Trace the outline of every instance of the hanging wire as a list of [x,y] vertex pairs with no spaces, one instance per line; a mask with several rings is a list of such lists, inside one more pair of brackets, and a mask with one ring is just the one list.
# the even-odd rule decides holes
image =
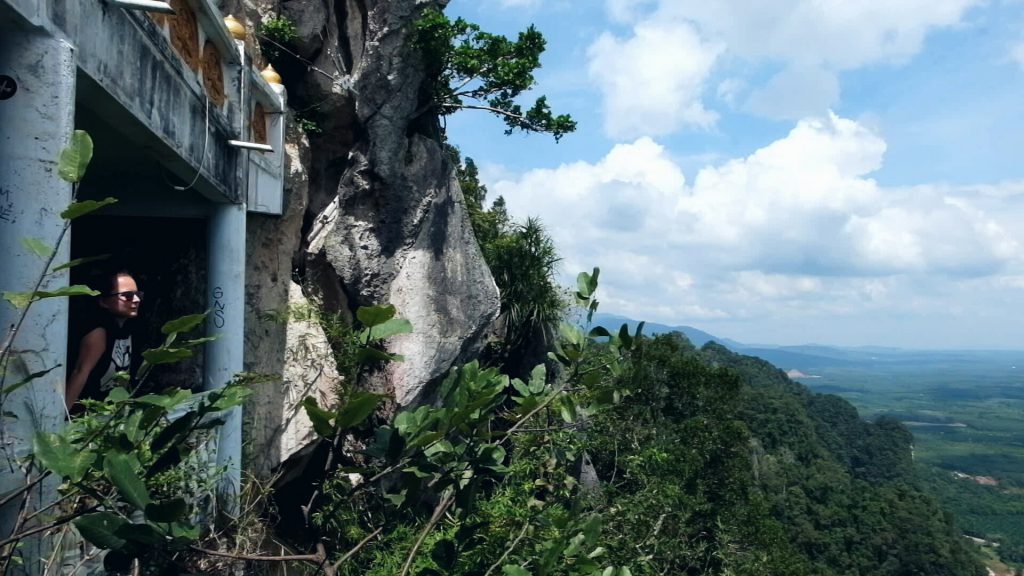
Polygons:
[[178,191],[185,191],[190,189],[195,185],[199,178],[206,161],[208,146],[210,138],[210,104],[209,97],[204,94],[205,106],[205,125],[203,150],[200,164],[195,176],[191,183],[186,186],[174,186],[173,188]]

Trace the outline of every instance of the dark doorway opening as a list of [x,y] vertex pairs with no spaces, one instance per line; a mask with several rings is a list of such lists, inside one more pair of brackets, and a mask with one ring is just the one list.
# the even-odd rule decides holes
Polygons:
[[[72,269],[72,284],[87,283],[89,274],[99,269],[129,270],[145,294],[136,323],[137,342],[132,343],[138,351],[159,346],[165,338],[159,329],[168,321],[185,315],[200,313],[206,309],[206,221],[198,219],[125,216],[86,216],[73,224],[70,256],[74,259],[106,255],[105,259]],[[202,347],[196,347],[194,357],[175,364],[165,365],[154,371],[147,388],[156,389],[172,386],[198,390],[202,388]],[[69,334],[77,334],[82,330],[75,323],[88,316],[85,306],[96,306],[92,298],[75,298],[69,320]],[[75,343],[69,341],[69,350],[75,349]]]

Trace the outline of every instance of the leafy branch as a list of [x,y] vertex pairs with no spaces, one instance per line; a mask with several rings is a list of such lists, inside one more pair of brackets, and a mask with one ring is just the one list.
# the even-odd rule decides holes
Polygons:
[[426,100],[419,113],[432,110],[443,117],[461,109],[485,110],[499,116],[507,124],[506,135],[516,130],[551,133],[556,141],[576,129],[576,122],[567,114],[554,115],[544,95],[539,97],[526,110],[516,100],[536,85],[534,71],[541,67],[540,56],[547,46],[543,36],[532,24],[513,41],[503,36],[482,31],[480,27],[461,18],[449,20],[440,9],[428,8],[416,22],[415,45],[420,51],[427,75]]

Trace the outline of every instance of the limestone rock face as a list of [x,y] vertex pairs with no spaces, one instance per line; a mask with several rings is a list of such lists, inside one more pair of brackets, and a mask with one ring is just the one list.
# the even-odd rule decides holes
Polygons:
[[316,439],[311,425],[299,403],[307,396],[315,396],[322,406],[336,405],[335,389],[340,383],[332,353],[322,329],[313,319],[315,315],[300,286],[292,281],[294,262],[301,249],[303,219],[308,200],[310,151],[306,137],[290,117],[285,142],[285,210],[281,217],[249,214],[247,224],[245,366],[247,371],[267,375],[271,380],[257,385],[245,408],[248,469],[263,477]]
[[412,24],[430,0],[222,0],[220,9],[244,16],[251,29],[279,14],[295,23],[300,37],[291,48],[301,60],[289,56],[273,61],[287,85],[289,105],[314,121],[317,129],[304,134],[290,112],[287,137],[286,213],[280,218],[250,214],[247,263],[246,370],[282,376],[283,382],[259,385],[247,410],[251,468],[264,475],[311,442],[315,435],[297,404],[308,393],[330,406],[339,379],[323,332],[315,323],[281,312],[314,304],[325,313],[350,317],[358,306],[391,303],[413,324],[413,333],[392,338],[387,347],[406,358],[368,376],[360,386],[389,395],[399,407],[429,400],[430,388],[453,364],[476,353],[499,310],[498,292],[472,233],[453,164],[440,145],[438,123],[420,100],[423,74],[411,40]]
[[[369,388],[389,393],[400,406],[420,402],[431,383],[455,362],[478,349],[483,331],[492,323],[499,309],[498,292],[471,232],[462,194],[454,177],[454,167],[436,140],[419,133],[419,126],[432,126],[424,119],[419,96],[423,75],[410,39],[411,25],[423,3],[410,0],[373,3],[366,11],[361,57],[352,63],[356,121],[365,136],[354,143],[334,201],[320,213],[323,224],[322,253],[340,280],[353,306],[391,302],[413,325],[413,334],[395,338],[390,347],[406,359],[371,377]],[[309,246],[319,254],[317,241]]]
[[253,419],[249,438],[252,448],[249,460],[251,470],[260,475],[268,475],[275,467],[315,444],[317,436],[301,402],[307,397],[314,397],[320,406],[337,408],[338,388],[342,383],[334,363],[329,343],[314,314],[303,312],[311,310],[299,284],[290,283],[289,303],[292,316],[285,324],[285,342],[281,382],[272,382],[261,387],[248,407]]

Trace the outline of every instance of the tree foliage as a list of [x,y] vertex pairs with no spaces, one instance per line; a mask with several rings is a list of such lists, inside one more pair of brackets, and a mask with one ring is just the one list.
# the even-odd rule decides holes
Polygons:
[[527,109],[516,101],[536,84],[534,73],[540,66],[540,56],[547,45],[543,35],[531,25],[513,41],[503,36],[482,31],[478,25],[459,18],[452,21],[440,9],[428,8],[416,22],[415,44],[420,52],[426,72],[425,95],[426,107],[443,116],[461,109],[476,109],[494,113],[506,123],[508,135],[516,130],[551,133],[556,140],[576,129],[576,123],[568,114],[554,114],[545,96],[538,96]]
[[448,148],[457,163],[457,176],[462,189],[473,230],[500,293],[503,327],[502,341],[491,348],[491,359],[501,364],[513,375],[521,376],[543,357],[552,342],[553,331],[568,309],[567,299],[555,279],[556,267],[560,259],[556,246],[539,219],[530,217],[521,223],[514,222],[507,213],[504,199],[499,196],[489,208],[484,207],[488,188],[479,181],[477,168],[471,157],[462,162],[456,149]]

